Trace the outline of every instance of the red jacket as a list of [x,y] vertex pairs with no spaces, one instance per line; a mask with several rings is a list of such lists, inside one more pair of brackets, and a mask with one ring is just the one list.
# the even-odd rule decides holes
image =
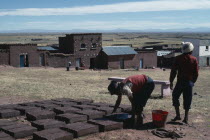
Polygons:
[[139,92],[144,85],[147,81],[147,76],[143,75],[132,75],[134,76],[130,76],[126,78],[126,79],[121,82],[125,83],[130,82],[133,84],[131,90],[134,94],[135,93]]
[[189,80],[195,83],[197,79],[198,75],[198,62],[196,58],[196,57],[193,56],[189,54],[184,54],[177,56],[175,59],[175,61],[172,67],[170,75],[170,82],[174,82],[173,81],[176,76],[176,75],[178,71],[177,80],[177,81],[182,80]]

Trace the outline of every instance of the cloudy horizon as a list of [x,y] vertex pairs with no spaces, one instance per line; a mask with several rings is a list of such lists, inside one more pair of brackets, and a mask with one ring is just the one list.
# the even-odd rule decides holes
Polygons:
[[[44,2],[40,0],[34,1],[21,0],[16,4],[14,0],[2,0],[0,8],[0,30],[23,30],[32,29],[55,30],[71,30],[75,29],[98,30],[106,30],[125,29],[136,30],[159,29],[171,29],[194,28],[210,28],[210,0],[199,0],[201,1],[193,0],[138,0],[117,0],[113,2],[110,0],[97,0],[99,1],[89,0],[78,1],[70,0],[60,0],[60,4],[54,0],[43,0]],[[9,5],[13,2],[13,5]]]

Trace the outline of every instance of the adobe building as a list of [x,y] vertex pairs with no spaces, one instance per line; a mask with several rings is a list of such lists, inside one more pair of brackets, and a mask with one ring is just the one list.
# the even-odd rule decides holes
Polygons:
[[81,34],[67,34],[66,37],[59,37],[59,49],[62,53],[66,54],[70,54],[72,55],[70,61],[71,59],[72,64],[77,67],[80,67],[82,63],[84,64],[86,68],[95,68],[96,66],[96,61],[95,59],[102,47],[102,34],[100,33],[85,33]]
[[156,52],[154,51],[149,51],[151,52],[139,50],[138,52],[129,46],[104,46],[106,47],[102,47],[102,49],[99,54],[97,58],[97,61],[100,62],[98,66],[101,69],[106,69],[110,68],[115,69],[123,69],[132,68],[139,69],[152,67],[156,67],[157,65],[157,59]]
[[39,55],[43,52],[38,52],[37,49],[37,45],[35,44],[1,44],[0,47],[0,65],[10,65],[16,67],[35,67],[39,66]]
[[0,65],[10,65],[16,67],[39,67],[43,66],[58,67],[67,67],[69,61],[70,63],[71,61],[72,67],[81,67],[82,64],[86,68],[95,69],[106,69],[111,68],[115,69],[134,68],[138,69],[141,68],[157,67],[157,58],[156,51],[144,50],[139,49],[135,50],[129,46],[114,46],[102,47],[102,33],[83,33],[81,34],[67,34],[63,37],[59,37],[59,46],[38,46],[35,44],[0,44]]

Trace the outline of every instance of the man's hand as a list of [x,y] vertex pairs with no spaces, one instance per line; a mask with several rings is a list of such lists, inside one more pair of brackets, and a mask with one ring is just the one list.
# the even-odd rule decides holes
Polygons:
[[170,89],[173,90],[173,83],[171,81],[170,85]]
[[111,114],[116,113],[116,110],[113,110]]

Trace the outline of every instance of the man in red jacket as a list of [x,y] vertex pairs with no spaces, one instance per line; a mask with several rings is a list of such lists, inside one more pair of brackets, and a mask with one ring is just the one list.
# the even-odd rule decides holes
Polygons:
[[[177,82],[172,94],[172,98],[173,106],[175,107],[176,115],[174,119],[172,119],[173,121],[180,120],[181,120],[179,106],[180,106],[179,99],[180,96],[183,92],[183,104],[185,112],[185,116],[183,120],[184,123],[188,123],[188,113],[191,105],[192,99],[192,92],[194,84],[196,81],[198,77],[198,62],[196,58],[197,57],[192,56],[192,52],[194,48],[193,44],[189,42],[184,42],[182,48],[183,54],[176,57],[173,65],[171,70],[170,77],[170,86],[172,90],[173,88],[173,82],[177,74],[177,81]],[[177,71],[178,72],[178,76],[177,73]]]
[[[131,103],[132,107],[132,118],[133,122],[132,126],[137,128],[141,126],[143,123],[143,116],[142,111],[143,113],[143,108],[146,104],[155,86],[153,80],[149,77],[145,75],[135,75],[127,77],[125,80],[124,80],[121,82],[111,81],[110,86],[109,84],[108,89],[111,94],[112,95],[116,95],[118,96],[113,112],[117,112],[116,111],[120,104],[122,99],[122,95],[127,95],[127,96]],[[135,115],[137,115],[137,119],[136,119]]]

